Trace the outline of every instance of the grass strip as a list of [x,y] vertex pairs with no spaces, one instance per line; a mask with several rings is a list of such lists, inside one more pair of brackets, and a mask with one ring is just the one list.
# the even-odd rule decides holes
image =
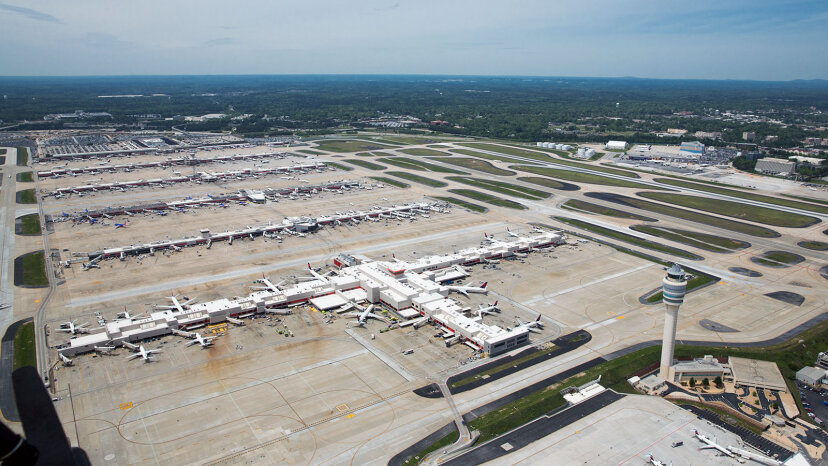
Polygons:
[[793,228],[803,228],[817,223],[821,220],[814,217],[763,207],[723,200],[717,200],[713,202],[708,198],[681,194],[650,192],[642,192],[636,194],[645,198],[735,218],[773,226]]
[[703,258],[690,252],[662,244],[653,242],[625,233],[617,231],[579,220],[566,217],[560,217],[556,216],[555,219],[564,223],[604,236],[639,246],[644,248],[661,252],[691,260],[702,260]]
[[450,156],[451,154],[441,151],[431,149],[419,148],[407,148],[403,149],[399,149],[396,151],[410,155],[419,156],[433,157],[437,157]]
[[619,179],[588,173],[584,173],[562,169],[527,165],[514,165],[509,167],[511,169],[550,177],[578,183],[582,183],[644,189],[653,189],[652,187],[644,184],[629,180]]
[[515,163],[516,161],[513,157],[503,156],[483,153],[471,150],[461,149],[450,149],[449,152],[490,160],[499,161],[509,163]]
[[558,348],[554,345],[538,351],[533,351],[529,354],[520,358],[507,360],[507,362],[480,373],[462,379],[455,382],[450,385],[451,388],[457,388],[477,381],[482,378],[493,375],[513,367],[546,355]]
[[28,162],[28,149],[25,147],[18,147],[17,154],[17,165],[20,166],[26,166]]
[[818,251],[828,251],[828,243],[817,241],[801,241],[796,244],[801,247],[807,249]]
[[586,196],[617,203],[623,205],[690,221],[708,225],[753,236],[765,238],[775,238],[781,236],[778,232],[761,226],[744,223],[678,208],[641,199],[616,194],[606,193],[587,193]]
[[37,235],[41,234],[41,226],[38,214],[31,214],[20,217],[21,227],[20,234],[27,235]]
[[612,208],[575,199],[570,199],[560,206],[560,207],[570,210],[620,218],[653,222],[658,220],[652,218]]
[[434,187],[443,187],[447,186],[447,183],[438,180],[425,177],[411,173],[407,172],[395,171],[384,172],[386,174],[394,176],[418,183],[429,186]]
[[36,351],[34,329],[34,322],[28,322],[19,326],[14,338],[14,359],[13,366],[15,370],[25,366],[36,366]]
[[774,197],[731,189],[708,185],[667,178],[656,178],[655,181],[673,186],[699,190],[712,193],[725,195],[777,205],[815,212],[824,214],[828,214],[828,207],[822,206],[791,200]]
[[564,182],[544,177],[519,177],[518,180],[519,181],[535,184],[546,187],[566,191],[575,191],[580,190],[580,186],[573,184]]
[[450,173],[467,175],[468,173],[462,171],[444,167],[417,159],[413,159],[402,157],[396,157],[394,158],[380,158],[379,161],[403,168],[422,171],[428,171],[440,173]]
[[377,171],[381,171],[386,169],[387,167],[382,165],[371,162],[366,160],[358,159],[343,159],[344,162],[359,166],[365,168]]
[[540,200],[548,198],[552,195],[546,192],[509,183],[477,178],[451,176],[446,179],[453,181],[466,184],[507,195],[533,200]]
[[16,199],[17,203],[24,204],[36,204],[37,200],[34,189],[32,187],[31,189],[21,190],[16,193]]
[[16,174],[16,180],[19,182],[33,182],[33,173],[31,172],[25,172],[21,173]]
[[429,454],[439,449],[454,443],[459,439],[459,432],[455,429],[452,433],[448,434],[439,440],[402,463],[406,466],[411,465],[416,465]]
[[39,251],[34,253],[25,255],[20,258],[22,263],[22,284],[25,286],[40,287],[48,285],[48,280],[46,275],[44,255],[44,251]]
[[318,151],[307,149],[301,149],[296,151],[298,152],[313,155],[326,155],[326,153]]
[[344,140],[325,140],[323,141],[317,141],[317,149],[332,152],[344,153],[364,151],[369,151],[387,149],[396,147],[396,145],[384,144],[372,141]]
[[647,225],[632,225],[631,229],[654,236],[681,243],[694,247],[717,253],[730,253],[738,249],[744,249],[751,245],[746,242],[704,233],[687,230]]
[[480,213],[486,212],[488,209],[485,207],[469,202],[465,200],[453,197],[448,197],[432,196],[436,199],[453,204],[454,204],[472,211]]
[[508,208],[520,210],[526,209],[526,207],[517,202],[497,197],[489,194],[474,190],[468,189],[449,189],[448,191],[455,194],[467,197],[493,205]]
[[459,166],[470,169],[479,171],[498,176],[512,176],[516,174],[516,172],[499,168],[487,161],[481,160],[474,158],[448,158],[439,160],[442,162]]
[[370,178],[383,183],[397,187],[402,188],[407,188],[411,186],[406,183],[386,177],[372,176]]

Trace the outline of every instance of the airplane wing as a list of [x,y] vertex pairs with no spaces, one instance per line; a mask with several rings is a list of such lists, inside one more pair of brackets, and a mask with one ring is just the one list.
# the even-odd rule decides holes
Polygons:
[[343,315],[351,317],[358,317],[362,314],[359,312],[348,312],[341,314]]
[[468,292],[464,289],[456,289],[457,292],[462,294],[467,298],[469,298],[469,296]]
[[199,341],[197,340],[190,340],[192,341],[188,341],[185,346],[188,347],[195,344],[199,343]]
[[369,313],[365,316],[368,317],[372,317],[378,319],[384,319],[382,318],[384,317],[374,313]]
[[139,357],[141,357],[141,355],[140,353],[136,353],[131,355],[130,355],[125,358],[126,360],[130,360]]
[[139,345],[135,345],[125,341],[123,341],[122,344],[126,347],[134,351],[139,349]]

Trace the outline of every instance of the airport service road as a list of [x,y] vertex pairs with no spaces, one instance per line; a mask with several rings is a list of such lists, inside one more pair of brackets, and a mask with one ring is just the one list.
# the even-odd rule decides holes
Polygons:
[[[67,306],[72,307],[78,307],[109,300],[120,299],[151,293],[156,293],[175,288],[193,286],[202,283],[234,278],[267,272],[279,269],[300,266],[310,262],[314,262],[327,259],[331,256],[329,252],[286,261],[276,262],[263,266],[251,267],[213,275],[189,278],[139,287],[72,300]],[[505,226],[502,222],[493,222],[429,235],[382,243],[377,243],[373,245],[347,250],[352,254],[368,254],[376,251],[401,247],[436,240],[451,238],[463,233],[481,232]]]
[[[764,207],[781,211],[811,216],[826,219],[828,215],[815,212],[756,201],[684,187],[677,187],[642,178],[636,179],[605,172],[549,162],[539,161],[535,159],[512,155],[499,152],[456,145],[452,144],[453,148],[471,150],[491,155],[513,159],[517,162],[521,162],[564,170],[592,174],[620,180],[633,181],[659,188],[677,190],[688,193],[696,194],[706,198],[727,200],[755,206]],[[543,152],[537,152],[542,155],[550,155]]]
[[4,178],[0,187],[0,223],[3,229],[0,239],[0,285],[2,285],[2,292],[0,292],[0,307],[8,306],[0,310],[0,334],[5,333],[6,328],[14,321],[14,297],[13,268],[15,240],[16,196],[17,148],[7,148],[6,162],[2,169],[2,174]]

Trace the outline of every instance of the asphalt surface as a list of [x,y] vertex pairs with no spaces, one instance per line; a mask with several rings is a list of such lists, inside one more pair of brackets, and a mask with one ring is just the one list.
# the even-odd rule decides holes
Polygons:
[[17,409],[12,383],[12,373],[14,369],[14,339],[18,329],[23,324],[32,319],[25,319],[12,323],[6,330],[0,342],[0,413],[5,420],[15,422],[20,422],[20,418]]
[[[809,404],[805,407],[810,408],[815,416],[825,422],[828,421],[828,407],[823,403],[828,402],[828,390],[818,391],[820,390],[813,389],[799,382],[797,382],[800,398],[803,404]],[[803,417],[807,416],[807,410],[801,414]],[[821,395],[826,392],[825,396]]]
[[757,449],[767,455],[775,457],[782,461],[793,455],[793,452],[784,448],[773,442],[764,438],[757,434],[743,427],[732,425],[721,420],[718,415],[709,410],[703,409],[690,405],[679,405],[683,408],[693,413],[699,417],[723,428],[737,435],[747,444]]
[[[472,450],[443,464],[454,465],[482,464],[518,450],[571,424],[609,405],[625,396],[608,390],[553,415],[545,415],[519,428],[492,440]],[[507,443],[512,447],[507,450],[502,447]]]

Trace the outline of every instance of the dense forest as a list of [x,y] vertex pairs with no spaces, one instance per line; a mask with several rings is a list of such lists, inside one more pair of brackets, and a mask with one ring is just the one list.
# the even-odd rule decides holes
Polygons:
[[[434,128],[441,131],[528,141],[550,138],[574,140],[602,140],[609,134],[619,134],[642,143],[655,137],[647,132],[676,126],[691,130],[723,131],[725,139],[737,140],[742,131],[755,131],[759,137],[771,134],[779,136],[779,144],[793,144],[808,136],[819,136],[801,129],[802,124],[828,125],[828,81],[759,82],[743,81],[661,80],[622,78],[465,77],[423,76],[141,76],[135,77],[78,77],[0,78],[0,118],[5,125],[26,120],[34,123],[17,129],[60,128],[61,122],[42,122],[43,115],[81,109],[90,112],[110,112],[115,124],[127,124],[144,119],[146,128],[167,129],[174,124],[162,119],[180,115],[199,115],[208,113],[253,114],[243,121],[220,120],[187,126],[193,130],[234,130],[242,134],[288,134],[295,130],[309,131],[359,125],[359,120],[385,114],[410,115],[426,121],[443,120],[450,124]],[[681,112],[708,116],[713,110],[751,112],[791,124],[786,128],[765,123],[735,123],[713,118],[686,118]],[[114,95],[142,95],[138,97],[98,97]],[[160,115],[149,122],[145,115]]]

